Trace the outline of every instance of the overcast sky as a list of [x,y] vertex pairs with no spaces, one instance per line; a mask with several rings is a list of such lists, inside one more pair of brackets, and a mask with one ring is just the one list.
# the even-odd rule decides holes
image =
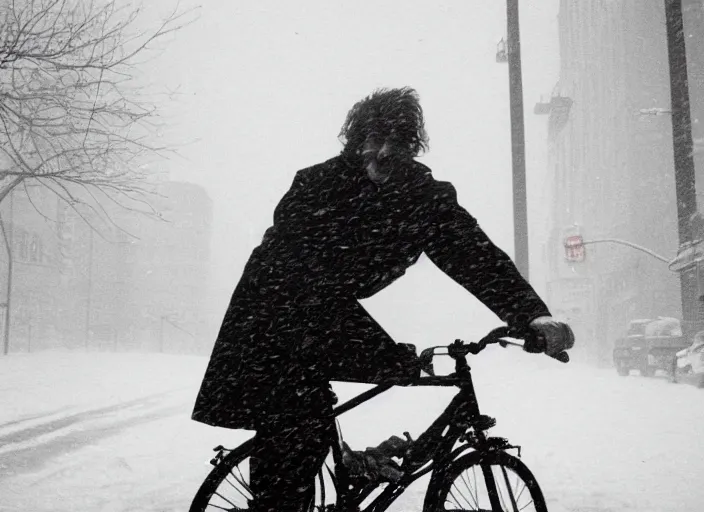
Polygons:
[[[148,74],[158,84],[178,93],[167,111],[171,137],[198,140],[181,151],[184,158],[163,163],[173,177],[204,184],[215,203],[214,263],[221,283],[231,290],[247,257],[271,222],[274,206],[291,183],[295,171],[334,156],[341,148],[336,136],[351,104],[378,87],[412,86],[419,92],[430,138],[430,152],[422,158],[438,178],[455,183],[461,203],[476,217],[495,242],[509,252],[513,251],[508,66],[494,62],[497,42],[505,35],[505,4],[500,1],[346,0],[265,1],[259,0],[205,0],[198,21],[170,39]],[[549,94],[557,79],[558,61],[556,22],[558,0],[521,2],[522,35],[531,221],[541,218],[542,190],[545,185],[546,118],[533,116],[532,107],[541,94]]]

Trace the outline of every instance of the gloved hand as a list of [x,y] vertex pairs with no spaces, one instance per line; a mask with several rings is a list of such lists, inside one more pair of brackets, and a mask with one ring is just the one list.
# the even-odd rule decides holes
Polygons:
[[538,334],[545,342],[545,353],[550,356],[554,356],[572,348],[574,344],[574,335],[572,329],[565,323],[557,320],[550,316],[542,316],[533,320],[528,326]]

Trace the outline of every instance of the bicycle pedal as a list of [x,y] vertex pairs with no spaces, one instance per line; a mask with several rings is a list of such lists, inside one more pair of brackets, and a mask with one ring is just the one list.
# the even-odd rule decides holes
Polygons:
[[484,431],[490,429],[496,425],[496,419],[487,415],[482,414],[475,418],[472,422],[472,427],[476,430]]

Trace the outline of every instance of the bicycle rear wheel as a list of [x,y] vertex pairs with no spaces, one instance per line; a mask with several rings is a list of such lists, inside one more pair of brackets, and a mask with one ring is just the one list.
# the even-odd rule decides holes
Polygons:
[[201,485],[194,498],[188,512],[215,512],[219,510],[232,511],[249,510],[249,501],[253,498],[249,484],[249,465],[251,449],[251,444],[247,443],[235,449],[226,456],[214,467]]
[[[250,502],[253,496],[250,486],[250,473],[251,443],[246,443],[232,451],[226,456],[214,467],[201,485],[194,498],[188,512],[216,512],[220,511],[235,512],[250,510]],[[328,509],[336,500],[335,486],[324,465],[316,478],[315,489],[315,495],[307,508],[307,512],[320,512]],[[326,461],[328,467],[330,461]]]
[[454,461],[447,470],[433,474],[425,499],[424,512],[456,512],[460,511],[475,512],[547,512],[545,501],[541,490],[534,476],[521,460],[504,452],[472,452]]

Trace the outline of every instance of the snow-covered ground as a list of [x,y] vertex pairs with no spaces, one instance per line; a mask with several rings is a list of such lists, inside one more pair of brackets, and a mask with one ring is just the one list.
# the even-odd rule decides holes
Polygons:
[[[216,443],[232,447],[250,434],[216,429],[189,421],[191,407],[207,358],[190,356],[131,354],[40,353],[11,355],[0,359],[0,511],[186,511],[191,498],[209,469],[207,462]],[[665,379],[621,378],[614,371],[598,370],[573,364],[561,365],[541,356],[496,348],[480,355],[473,366],[481,410],[498,418],[494,433],[523,446],[523,459],[540,481],[552,512],[649,511],[700,510],[704,501],[704,456],[702,391],[689,386],[669,384]],[[341,423],[347,441],[354,447],[363,448],[408,429],[414,437],[443,409],[453,391],[406,388],[393,390],[344,416]],[[394,509],[420,510],[423,488],[414,488]],[[363,386],[337,385],[338,393],[342,399],[363,390]]]

